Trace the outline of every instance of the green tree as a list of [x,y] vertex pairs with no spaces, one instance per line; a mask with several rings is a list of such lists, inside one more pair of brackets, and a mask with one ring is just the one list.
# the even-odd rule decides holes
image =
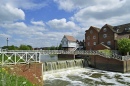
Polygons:
[[28,46],[30,50],[34,50],[33,49],[31,45],[27,45],[27,48]]
[[60,44],[58,48],[58,50],[62,50],[62,44]]
[[121,53],[126,54],[128,52],[130,52],[130,39],[124,38],[121,39],[117,41],[118,48]]
[[8,50],[17,50],[19,48],[16,46],[12,45],[8,47]]
[[24,44],[20,45],[19,50],[30,50],[30,48],[26,45],[22,45]]

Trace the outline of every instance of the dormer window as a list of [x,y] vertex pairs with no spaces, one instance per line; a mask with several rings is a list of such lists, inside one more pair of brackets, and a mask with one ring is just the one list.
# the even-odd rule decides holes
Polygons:
[[91,29],[90,31],[91,35],[93,32]]
[[108,30],[105,28],[102,30],[105,32]]
[[107,34],[103,34],[103,37],[106,38],[107,36]]

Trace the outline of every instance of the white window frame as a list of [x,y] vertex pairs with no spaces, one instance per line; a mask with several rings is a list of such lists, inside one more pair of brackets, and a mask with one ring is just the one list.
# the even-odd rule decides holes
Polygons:
[[107,41],[107,45],[111,45],[111,41]]
[[103,31],[106,32],[107,30],[107,28],[104,28]]
[[90,40],[90,36],[88,36],[87,39]]
[[89,47],[90,45],[89,41],[88,43],[87,43]]
[[90,34],[94,33],[93,32],[93,30],[90,30]]
[[103,34],[103,38],[107,38],[107,34]]
[[96,36],[93,36],[93,39],[96,39]]
[[96,42],[93,42],[93,45],[96,45]]

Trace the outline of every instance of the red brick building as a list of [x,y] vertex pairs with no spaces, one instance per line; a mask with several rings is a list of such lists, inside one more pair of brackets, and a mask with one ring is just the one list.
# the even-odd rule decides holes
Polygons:
[[123,38],[129,38],[130,40],[130,23],[121,25],[115,26],[113,26],[106,24],[100,29],[92,26],[87,30],[86,29],[85,38],[86,50],[94,50],[109,49],[114,50],[118,49],[117,46],[117,40]]
[[95,45],[99,44],[99,38],[98,40],[99,34],[100,29],[96,27],[91,26],[87,31],[86,29],[85,37],[85,41],[86,45],[84,46],[86,46],[86,50],[93,50],[94,46],[97,46]]

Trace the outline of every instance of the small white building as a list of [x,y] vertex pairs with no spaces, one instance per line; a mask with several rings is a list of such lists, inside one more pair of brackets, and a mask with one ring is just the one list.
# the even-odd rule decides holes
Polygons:
[[77,45],[76,40],[73,36],[65,35],[64,36],[61,41],[62,47],[64,50],[76,50],[78,47],[78,43]]

